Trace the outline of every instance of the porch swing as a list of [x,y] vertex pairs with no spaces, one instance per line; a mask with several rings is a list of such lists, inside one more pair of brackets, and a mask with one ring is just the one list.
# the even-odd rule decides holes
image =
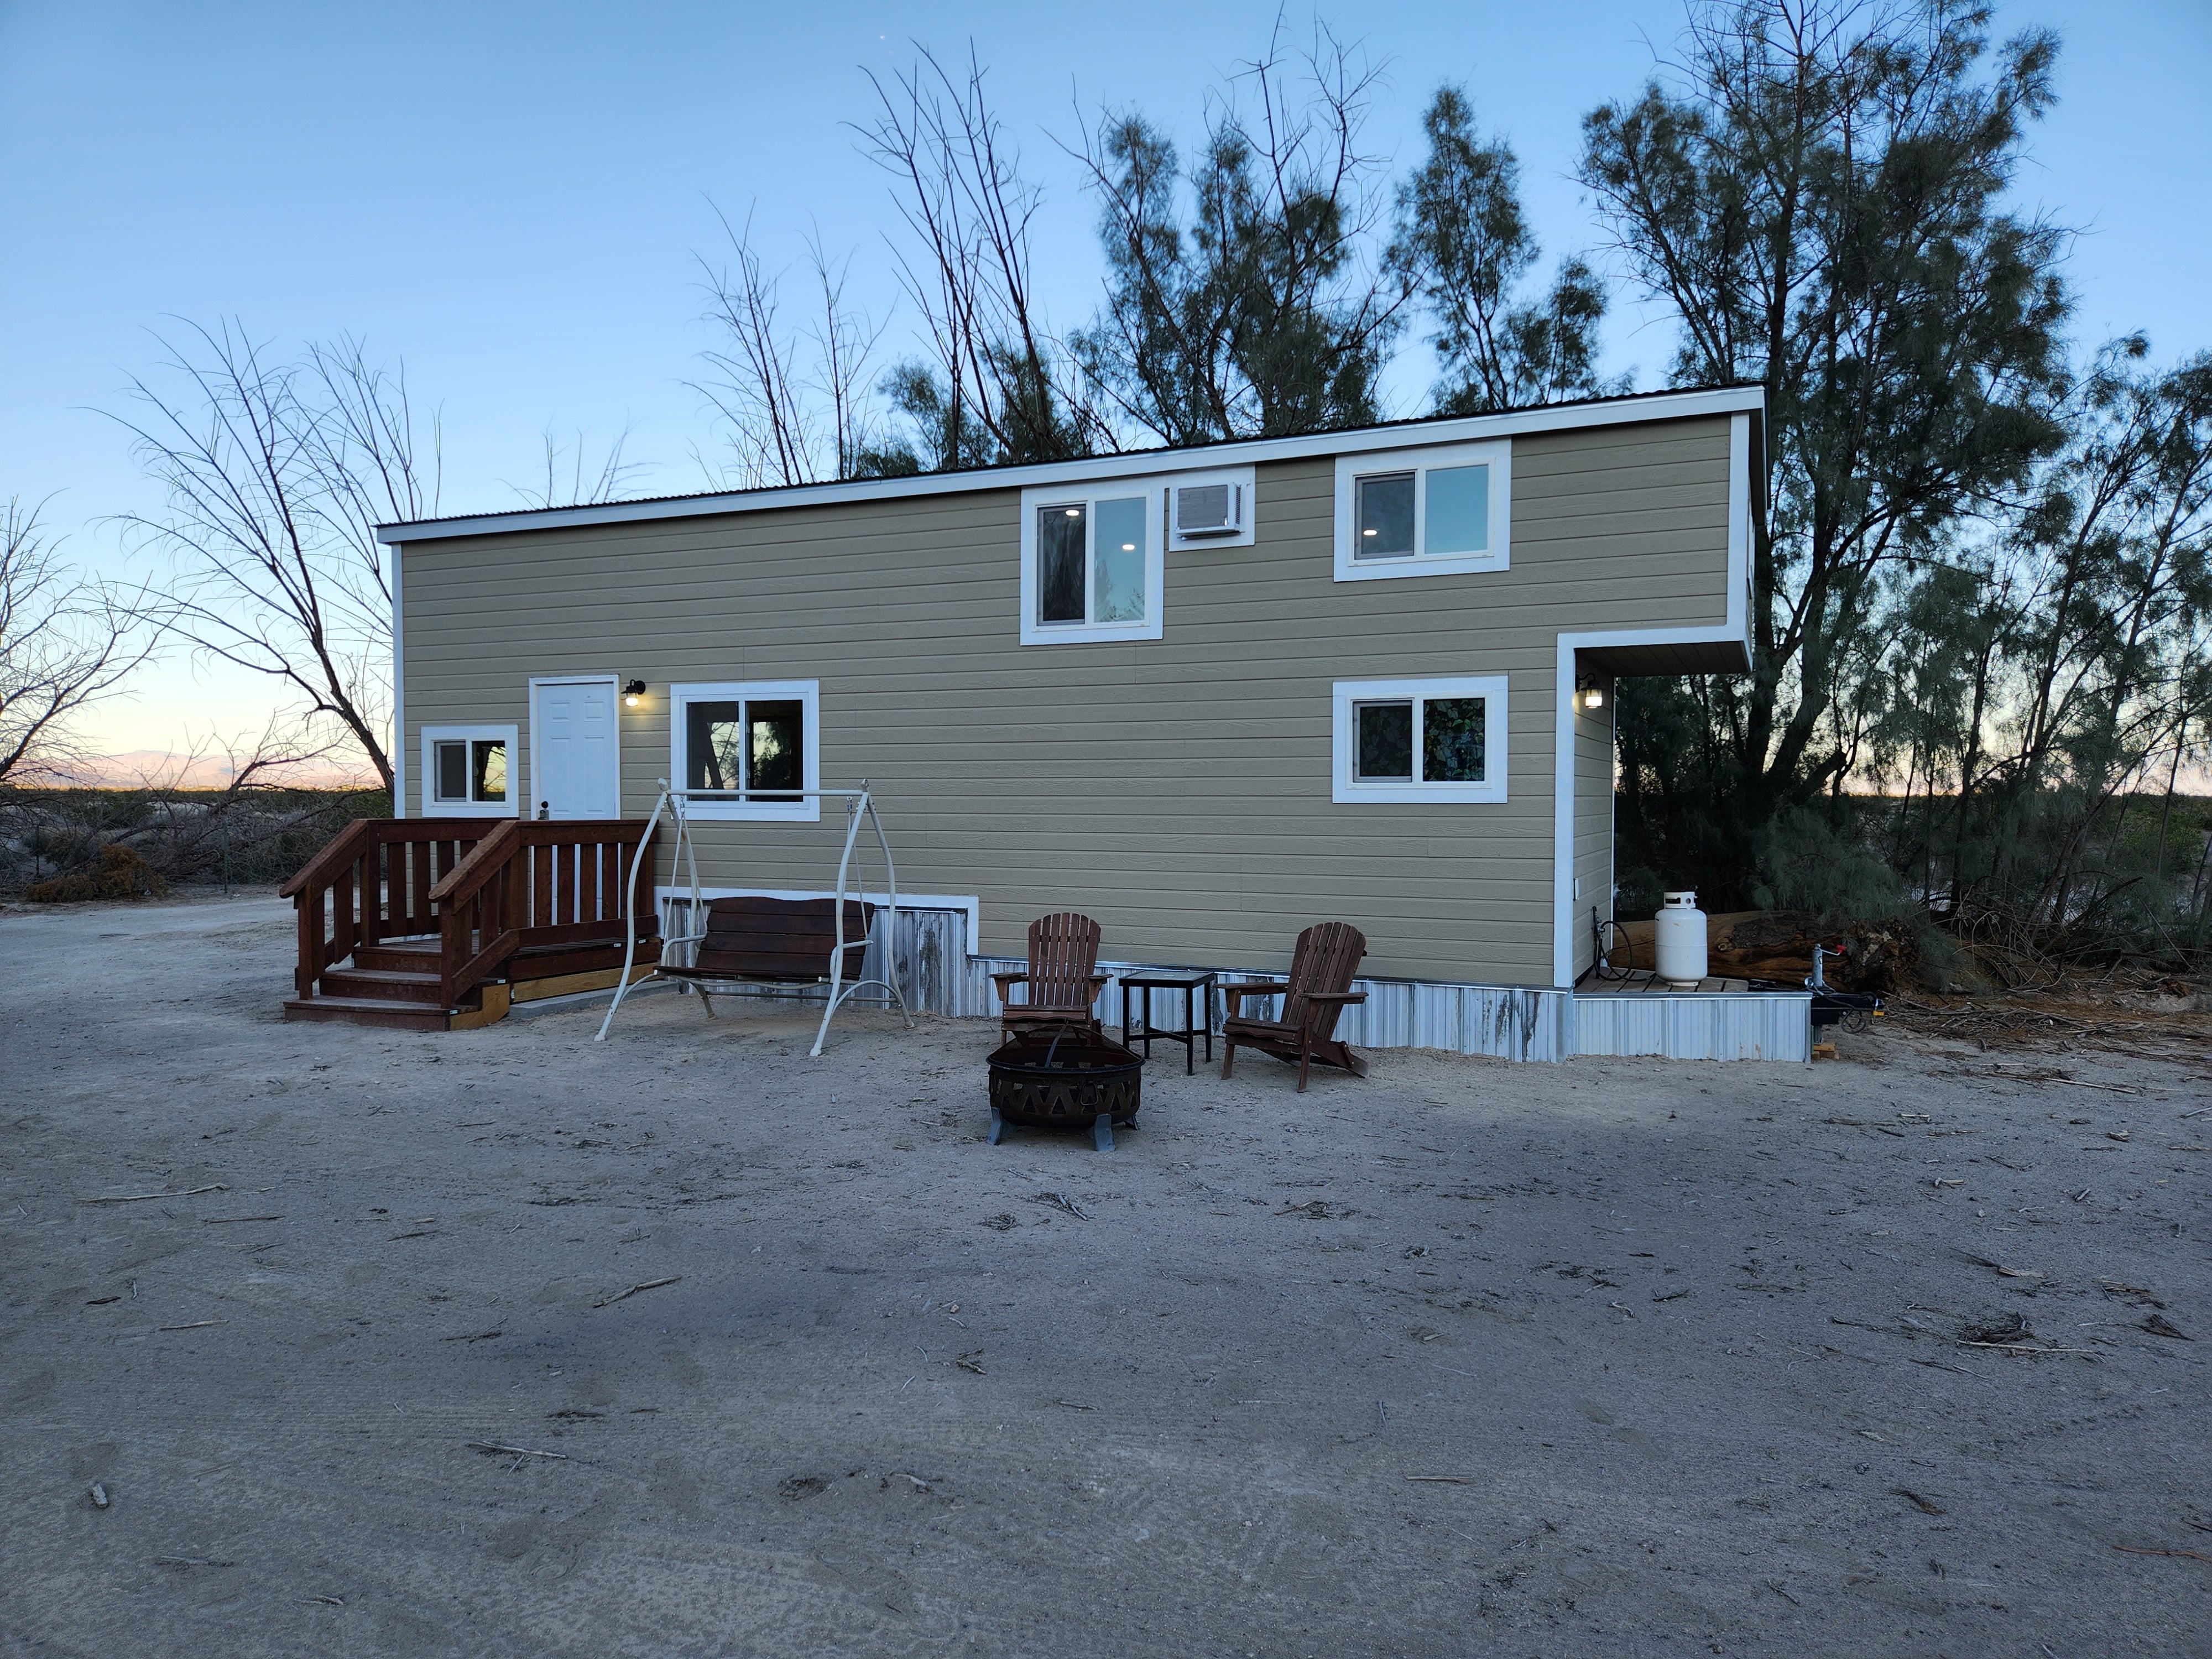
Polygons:
[[[727,788],[678,788],[662,778],[659,798],[633,860],[629,890],[634,893],[661,815],[667,813],[676,826],[675,858],[690,877],[685,933],[663,940],[660,958],[647,977],[677,981],[699,995],[709,1018],[714,1018],[710,986],[796,993],[826,988],[824,1012],[809,1055],[819,1058],[832,1017],[854,995],[873,987],[912,1029],[911,1011],[897,979],[896,951],[898,902],[892,855],[866,779],[856,788],[776,790],[778,799],[841,799],[845,802],[846,828],[834,899],[793,899],[759,896],[705,900],[697,872],[690,802],[744,799],[747,792]],[[883,857],[887,905],[880,908],[847,894],[863,817],[873,830]],[[848,953],[865,951],[878,915],[888,915],[884,933],[884,979],[848,978]],[[626,944],[621,980],[595,1041],[604,1041],[629,988],[637,940],[634,906],[626,921]],[[672,947],[684,947],[685,962],[671,963]],[[814,969],[826,957],[826,973]]]

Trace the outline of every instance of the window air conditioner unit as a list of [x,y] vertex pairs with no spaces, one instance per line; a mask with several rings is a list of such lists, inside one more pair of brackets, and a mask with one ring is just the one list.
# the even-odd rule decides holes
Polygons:
[[1183,540],[1240,535],[1244,529],[1245,491],[1241,483],[1218,482],[1177,487],[1174,489],[1174,526],[1176,538]]

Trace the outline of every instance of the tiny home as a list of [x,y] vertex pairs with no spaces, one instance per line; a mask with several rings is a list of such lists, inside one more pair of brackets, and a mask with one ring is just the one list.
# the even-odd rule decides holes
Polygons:
[[[1762,480],[1762,392],[1735,386],[1035,465],[448,519],[381,527],[392,561],[401,818],[639,819],[664,784],[729,793],[690,805],[702,887],[712,894],[826,895],[837,861],[841,803],[804,792],[868,782],[895,849],[905,938],[885,945],[915,963],[924,1006],[988,1014],[988,971],[1020,954],[1033,916],[1077,909],[1101,921],[1109,963],[1279,971],[1304,926],[1340,919],[1367,936],[1370,999],[1342,1033],[1370,1046],[1413,1042],[1538,1058],[1595,1050],[1804,1058],[1803,1000],[1712,1014],[1688,1035],[1650,1036],[1683,1014],[1577,1010],[1613,904],[1614,678],[1747,671],[1751,544]],[[661,841],[654,890],[664,903],[690,889]]]

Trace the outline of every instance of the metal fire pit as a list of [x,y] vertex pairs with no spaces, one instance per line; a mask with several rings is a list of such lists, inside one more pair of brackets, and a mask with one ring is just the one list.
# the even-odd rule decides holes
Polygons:
[[990,1142],[997,1145],[1007,1121],[1042,1127],[1089,1128],[1099,1150],[1113,1148],[1113,1124],[1132,1122],[1139,1109],[1142,1060],[1137,1054],[1091,1030],[1070,1026],[1025,1031],[989,1056]]

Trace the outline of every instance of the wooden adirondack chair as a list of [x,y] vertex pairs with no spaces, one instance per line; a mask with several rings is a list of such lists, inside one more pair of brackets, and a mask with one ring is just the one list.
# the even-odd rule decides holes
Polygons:
[[[1095,971],[1103,929],[1097,921],[1076,913],[1056,913],[1032,921],[1028,934],[1028,971],[993,974],[992,977],[1002,1005],[1002,1026],[1008,1038],[1040,1027],[1068,1025],[1095,1031],[1101,1030],[1091,1006],[1109,977]],[[1015,1004],[1008,993],[1017,983],[1029,986],[1026,1000]]]
[[[1225,1001],[1224,1079],[1230,1078],[1236,1048],[1242,1043],[1299,1066],[1298,1091],[1305,1091],[1310,1062],[1318,1060],[1364,1077],[1367,1064],[1333,1034],[1344,1006],[1365,1001],[1366,994],[1348,990],[1366,948],[1364,935],[1346,923],[1329,922],[1310,927],[1299,935],[1287,981],[1232,983],[1219,987]],[[1282,1018],[1273,1020],[1244,1016],[1240,1010],[1243,997],[1284,995]]]

